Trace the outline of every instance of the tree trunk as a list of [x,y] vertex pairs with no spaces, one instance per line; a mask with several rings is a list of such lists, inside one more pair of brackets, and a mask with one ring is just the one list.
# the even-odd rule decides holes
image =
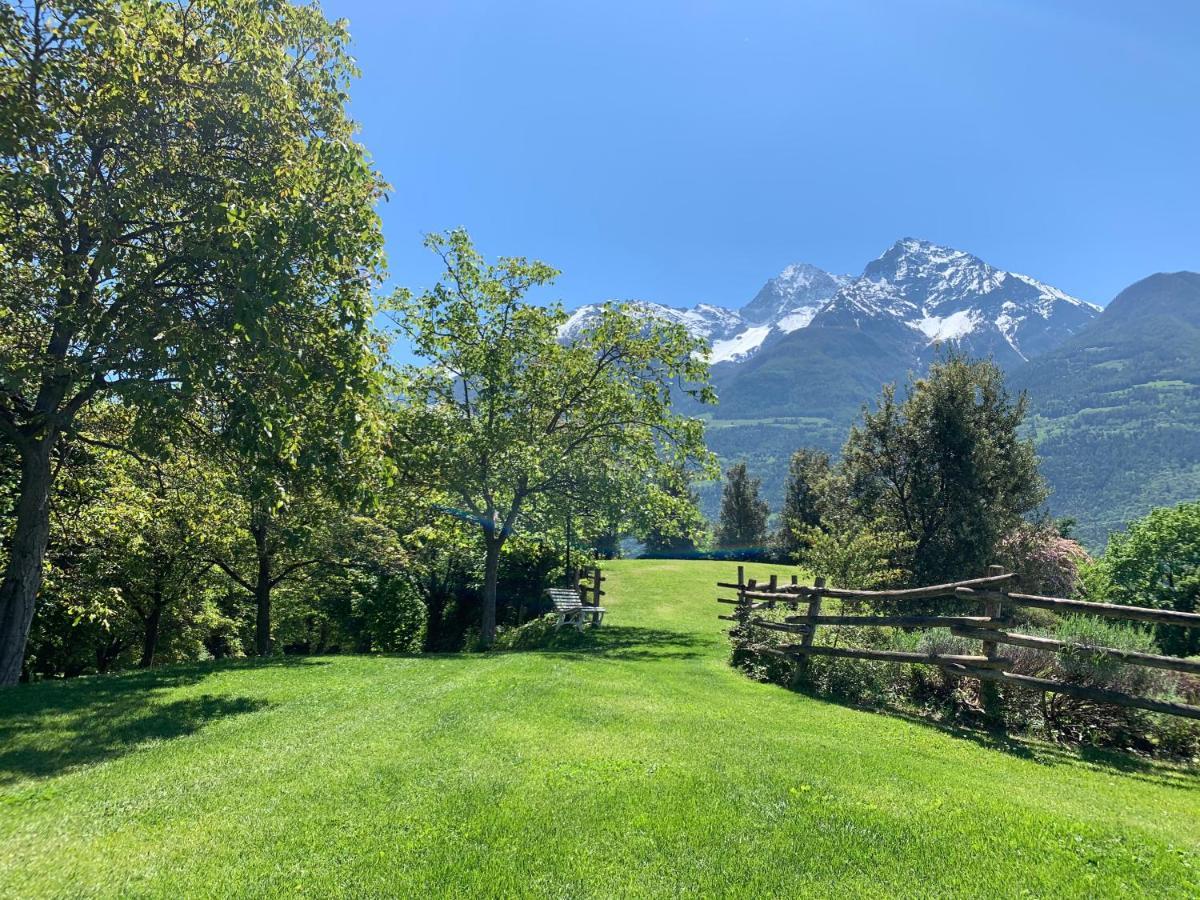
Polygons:
[[49,537],[49,497],[52,480],[51,453],[57,435],[53,431],[21,448],[21,473],[15,526],[12,534],[9,558],[0,587],[0,686],[17,684],[21,674],[23,661],[37,596],[41,586],[43,564]]
[[163,606],[162,592],[157,590],[152,598],[151,610],[144,623],[142,654],[139,663],[139,668],[148,668],[152,666],[158,643]]
[[503,537],[494,537],[489,535],[485,538],[486,554],[481,631],[481,642],[486,647],[490,647],[494,641],[496,633],[497,587],[500,551],[503,543]]
[[260,656],[269,656],[272,650],[271,629],[271,556],[269,546],[267,518],[259,516],[252,524],[251,530],[255,541],[257,564],[257,574],[254,593],[256,602],[256,653]]

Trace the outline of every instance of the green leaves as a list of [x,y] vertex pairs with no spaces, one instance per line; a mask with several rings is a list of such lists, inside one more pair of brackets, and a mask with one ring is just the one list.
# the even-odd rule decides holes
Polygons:
[[626,508],[645,502],[662,473],[689,467],[708,474],[714,463],[703,443],[703,423],[673,413],[672,394],[679,390],[703,391],[708,371],[700,355],[705,347],[679,326],[635,316],[617,305],[606,306],[589,329],[569,344],[559,340],[559,330],[568,317],[558,304],[538,306],[525,299],[530,291],[551,284],[558,272],[546,263],[508,256],[488,264],[462,229],[428,237],[426,245],[444,261],[445,273],[437,285],[420,295],[401,289],[389,301],[398,326],[427,365],[407,367],[399,376],[398,453],[413,476],[449,494],[479,522],[485,534],[501,541],[519,527],[529,502],[573,504],[575,509]]
[[865,413],[863,424],[852,431],[845,447],[841,469],[853,507],[873,530],[896,533],[912,544],[910,567],[915,583],[937,583],[980,573],[989,564],[1000,539],[1043,502],[1046,493],[1032,445],[1018,435],[1026,408],[1025,397],[1008,395],[1001,372],[992,362],[972,362],[955,355],[933,365],[927,377],[913,381],[903,402],[897,402],[894,387],[885,388],[875,412]]

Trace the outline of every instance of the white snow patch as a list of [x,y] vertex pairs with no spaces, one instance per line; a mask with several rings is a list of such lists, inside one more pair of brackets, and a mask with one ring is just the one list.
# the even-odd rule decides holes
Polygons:
[[977,317],[974,310],[969,309],[956,312],[946,317],[927,316],[914,323],[917,328],[933,341],[941,341],[958,339],[972,332],[977,324]]
[[799,307],[788,312],[776,322],[776,326],[780,331],[787,333],[807,327],[816,315],[823,308],[823,304],[804,307]]
[[740,359],[757,349],[767,337],[771,330],[771,325],[763,325],[749,328],[729,339],[715,341],[712,345],[712,351],[709,359],[711,363],[715,363]]

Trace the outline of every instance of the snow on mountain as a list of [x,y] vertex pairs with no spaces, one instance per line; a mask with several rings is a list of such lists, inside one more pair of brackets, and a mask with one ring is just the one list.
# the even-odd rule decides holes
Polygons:
[[[769,280],[754,298],[739,310],[703,303],[689,309],[681,309],[645,301],[629,301],[635,311],[684,325],[693,335],[705,338],[713,347],[709,362],[736,362],[751,355],[772,338],[807,326],[838,289],[851,281],[849,276],[831,275],[808,263],[787,266],[778,276]],[[599,313],[600,305],[588,305],[576,310],[560,330],[560,338],[570,340],[586,329]]]
[[[657,318],[685,326],[691,334],[704,338],[710,342],[732,336],[746,326],[736,311],[708,304],[702,304],[690,309],[679,309],[643,300],[623,301],[614,300],[609,303],[624,303],[636,314]],[[566,341],[574,339],[596,321],[604,304],[589,304],[576,309],[559,329],[560,339]]]
[[1025,275],[1000,270],[969,253],[913,238],[901,239],[865,268],[861,278],[841,290],[809,325],[813,326],[853,324],[857,327],[903,324],[914,331],[914,339],[928,346],[953,342],[975,356],[993,356],[1003,363],[1024,360],[1059,343],[1097,315],[1100,309]]
[[[790,265],[764,285],[750,302],[737,310],[707,303],[684,310],[646,301],[632,301],[633,309],[680,324],[712,345],[711,363],[733,363],[744,360],[798,329],[836,327],[885,332],[921,355],[950,342],[974,356],[992,356],[1003,364],[1015,363],[1052,348],[1096,316],[1100,309],[1030,277],[1000,270],[967,252],[912,238],[903,238],[866,266],[861,276],[833,275],[807,263]],[[598,314],[599,306],[592,305],[579,308],[560,329],[564,341],[578,335]]]
[[740,309],[740,314],[748,322],[758,325],[766,324],[781,325],[781,331],[790,331],[807,325],[818,310],[831,299],[839,289],[853,280],[851,276],[833,275],[807,263],[788,265],[778,276],[769,280],[752,300]]
[[747,357],[759,348],[767,338],[772,329],[770,325],[763,325],[750,327],[731,338],[713,341],[709,361],[714,364],[720,362],[735,362]]

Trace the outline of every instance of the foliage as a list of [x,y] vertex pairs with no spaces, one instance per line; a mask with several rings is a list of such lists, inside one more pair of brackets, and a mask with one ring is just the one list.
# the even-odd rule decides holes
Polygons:
[[645,544],[646,555],[664,557],[688,557],[696,554],[698,544],[704,539],[708,524],[698,509],[698,497],[689,472],[672,470],[660,476],[657,482],[648,488],[654,499],[643,507],[641,513],[641,537]]
[[[353,73],[344,25],[327,23],[317,6],[231,0],[9,3],[0,15],[0,233],[0,432],[21,459],[20,492],[0,595],[0,684],[17,680],[49,535],[47,507],[59,441],[76,434],[79,414],[101,397],[118,398],[139,417],[133,434],[148,452],[161,419],[230,390],[229,380],[253,370],[295,397],[323,385],[353,395],[373,377],[374,356],[367,344],[374,309],[370,294],[382,264],[382,241],[373,205],[382,190],[346,114],[346,84]],[[252,421],[286,445],[289,419],[262,408]],[[292,338],[301,333],[310,354],[300,354]]]
[[727,472],[722,497],[720,516],[716,534],[716,547],[736,558],[747,559],[763,558],[767,551],[767,522],[769,511],[767,504],[759,496],[760,482],[748,475],[746,466],[743,462],[734,465]]
[[781,559],[792,559],[808,547],[809,529],[818,528],[822,523],[824,482],[830,477],[831,463],[829,454],[819,450],[804,448],[794,451],[790,459],[784,500],[780,515],[780,526],[775,536],[776,552]]
[[1001,538],[996,547],[995,561],[1021,576],[1021,589],[1028,593],[1067,598],[1074,597],[1082,587],[1080,568],[1091,559],[1079,542],[1061,536],[1057,527],[1051,524],[1022,522]]
[[[1200,612],[1200,502],[1188,502],[1169,508],[1159,508],[1130,524],[1127,533],[1114,535],[1098,566],[1101,574],[1092,577],[1092,583],[1108,602],[1138,605],[1184,612]],[[1200,654],[1200,630],[1160,625],[1157,630],[1158,641],[1164,653],[1186,656]]]
[[893,533],[876,531],[844,516],[830,523],[829,531],[814,527],[797,533],[806,548],[795,556],[795,561],[810,571],[821,574],[831,586],[855,589],[877,589],[895,585],[904,581],[905,572],[896,561],[906,557],[909,549],[902,537]]
[[932,366],[928,375],[911,383],[904,401],[897,401],[892,385],[884,389],[877,412],[865,412],[863,423],[852,430],[843,454],[842,468],[856,512],[876,529],[901,533],[912,545],[910,572],[914,584],[938,583],[981,573],[993,560],[998,541],[1043,501],[1045,494],[1032,444],[1018,436],[1026,405],[1025,397],[1011,398],[1000,369],[992,362],[974,362],[952,355]]
[[570,502],[576,509],[597,507],[596,491],[628,490],[630,501],[654,499],[648,488],[666,471],[691,464],[708,465],[701,421],[672,412],[672,391],[687,383],[701,399],[711,399],[701,343],[680,326],[632,316],[616,305],[605,306],[593,325],[571,343],[559,342],[559,330],[567,317],[559,305],[539,306],[524,299],[530,290],[550,283],[557,273],[544,263],[509,256],[489,264],[478,254],[465,230],[427,237],[427,246],[441,257],[446,271],[436,287],[419,295],[400,289],[392,300],[399,324],[426,365],[406,367],[400,385],[404,401],[397,448],[408,476],[425,481],[450,497],[457,509],[480,529],[485,551],[481,635],[485,646],[495,638],[499,553],[535,500]]

